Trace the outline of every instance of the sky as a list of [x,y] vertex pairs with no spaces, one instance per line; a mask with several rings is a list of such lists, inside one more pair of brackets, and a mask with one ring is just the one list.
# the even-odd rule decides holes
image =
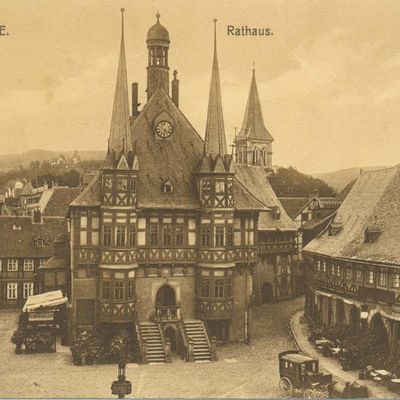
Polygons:
[[[169,31],[171,41],[169,55],[170,72],[177,68],[180,82],[180,108],[202,137],[204,137],[212,59],[213,18],[217,18],[218,55],[220,71],[225,128],[228,144],[232,142],[235,127],[241,129],[254,63],[265,123],[275,140],[273,147],[273,165],[292,166],[305,173],[327,172],[349,167],[394,165],[400,162],[400,0],[285,0],[195,0],[125,0],[115,1],[93,0],[0,0],[0,25],[5,25],[8,36],[0,36],[0,154],[19,153],[35,148],[54,150],[105,150],[109,132],[120,42],[120,8],[125,7],[125,42],[129,82],[139,81],[140,101],[145,104],[147,50],[145,41],[147,30],[156,22],[155,13],[159,10],[162,23]],[[273,36],[228,36],[227,25],[272,29]]]

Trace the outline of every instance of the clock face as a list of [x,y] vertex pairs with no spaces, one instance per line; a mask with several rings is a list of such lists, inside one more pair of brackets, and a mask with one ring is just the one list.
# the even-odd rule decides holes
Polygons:
[[173,129],[171,123],[167,121],[159,121],[161,122],[157,123],[156,128],[155,130],[157,135],[161,138],[167,138],[171,136],[173,131]]

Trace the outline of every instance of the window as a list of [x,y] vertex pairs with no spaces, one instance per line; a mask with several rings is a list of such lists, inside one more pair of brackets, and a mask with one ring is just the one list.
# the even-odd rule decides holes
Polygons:
[[80,221],[80,228],[83,229],[87,229],[87,215],[85,214],[81,214]]
[[378,284],[379,286],[386,287],[387,285],[387,276],[386,272],[382,271],[380,271],[378,275]]
[[224,297],[224,279],[215,279],[214,290],[214,296],[215,298],[219,298]]
[[223,226],[218,226],[216,227],[215,228],[215,246],[218,247],[223,247],[224,245],[224,236],[225,230]]
[[318,259],[316,269],[317,271],[321,271],[321,263]]
[[324,260],[322,263],[322,272],[324,272],[324,274],[327,270],[326,262]]
[[335,266],[336,265],[332,264],[330,266],[330,273],[333,277],[335,274]]
[[367,283],[370,284],[374,284],[374,272],[373,270],[369,270],[368,272],[367,279]]
[[116,246],[118,247],[122,247],[126,245],[126,229],[127,228],[118,226],[117,228],[116,226]]
[[136,182],[135,178],[132,178],[130,181],[130,185],[131,185],[130,189],[132,193],[135,193],[136,191]]
[[400,274],[396,273],[392,275],[392,284],[391,284],[393,288],[399,288],[400,286]]
[[134,247],[136,244],[136,226],[130,226],[129,229],[129,245],[130,247]]
[[10,271],[18,271],[18,260],[16,259],[8,259],[7,270]]
[[340,277],[341,275],[341,267],[340,265],[336,265],[335,267],[336,276]]
[[234,230],[233,226],[228,226],[227,229],[227,236],[226,243],[227,241],[227,246],[230,247],[234,246]]
[[230,278],[229,277],[226,281],[227,293],[227,297],[231,297],[232,295],[232,279]]
[[175,235],[175,242],[177,246],[180,246],[184,244],[183,242],[184,230],[184,226],[182,225],[178,225],[176,226]]
[[122,280],[115,280],[114,287],[114,298],[118,300],[120,300],[124,298],[124,281]]
[[209,181],[203,181],[202,184],[202,192],[205,193],[210,193],[211,191],[211,182]]
[[46,261],[46,259],[40,259],[39,262],[39,266],[43,266]]
[[225,193],[225,182],[223,181],[216,181],[215,186],[216,184],[216,192],[217,194],[221,194]]
[[24,259],[24,271],[33,271],[34,269],[34,260],[32,259]]
[[363,273],[362,269],[357,269],[356,274],[356,281],[360,283],[364,282],[363,281]]
[[106,299],[109,299],[110,297],[110,281],[106,280],[103,280],[102,283],[102,297]]
[[171,245],[171,236],[172,226],[168,224],[169,225],[163,225],[162,229],[163,245]]
[[120,191],[126,191],[127,189],[127,179],[125,178],[118,178],[117,183],[117,190]]
[[209,297],[210,293],[210,282],[209,278],[204,278],[203,276],[201,280],[201,284],[200,293],[201,297]]
[[111,190],[112,188],[112,177],[111,177],[108,176],[104,178],[104,188],[108,190]]
[[93,216],[92,219],[92,229],[96,230],[99,229],[99,217],[97,216]]
[[164,193],[168,194],[173,193],[173,186],[171,182],[168,181],[163,184],[163,193]]
[[107,247],[112,245],[112,230],[111,226],[107,225],[103,227],[103,246],[107,246]]
[[135,292],[135,281],[132,279],[130,279],[128,285],[128,298],[130,299],[134,298]]
[[99,232],[97,231],[92,231],[91,234],[91,243],[93,246],[97,246],[99,241]]
[[80,233],[80,245],[83,246],[87,245],[87,231],[85,230],[81,230]]
[[211,241],[211,230],[209,225],[202,225],[201,228],[201,245],[205,247],[210,247]]
[[24,282],[23,287],[23,298],[26,299],[30,296],[33,295],[33,282]]
[[150,245],[154,246],[158,245],[158,225],[156,224],[150,224]]
[[36,242],[36,247],[42,247],[44,246],[44,242],[43,239],[37,239]]
[[352,278],[352,269],[350,268],[346,268],[346,278],[347,280],[351,280]]
[[12,300],[17,299],[18,295],[17,287],[18,287],[17,283],[7,283],[7,299]]

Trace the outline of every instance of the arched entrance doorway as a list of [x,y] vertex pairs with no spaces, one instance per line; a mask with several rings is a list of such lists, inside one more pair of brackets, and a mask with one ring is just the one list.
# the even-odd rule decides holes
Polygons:
[[270,303],[273,299],[273,287],[271,283],[267,282],[265,282],[262,287],[261,299],[261,303],[264,304]]
[[172,287],[168,285],[163,285],[158,291],[156,295],[156,306],[157,316],[163,320],[167,319],[168,320],[176,319],[177,315],[176,314],[176,298],[175,291]]

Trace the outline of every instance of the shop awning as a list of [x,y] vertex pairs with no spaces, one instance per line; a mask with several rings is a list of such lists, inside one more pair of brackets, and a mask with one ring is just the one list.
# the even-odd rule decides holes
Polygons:
[[27,299],[23,307],[22,311],[27,312],[34,311],[41,308],[45,308],[58,306],[64,304],[66,304],[68,300],[67,297],[64,297],[61,290],[53,291],[31,296]]

